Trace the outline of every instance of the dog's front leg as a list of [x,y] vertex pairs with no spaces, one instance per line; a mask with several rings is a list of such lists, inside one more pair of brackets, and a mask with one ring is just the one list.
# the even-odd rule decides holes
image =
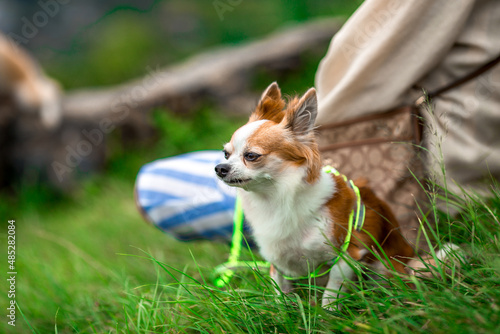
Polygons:
[[[282,293],[289,293],[292,289],[292,283],[288,280],[285,279],[273,265],[271,265],[270,270],[270,275],[272,279],[276,282],[280,289]],[[280,292],[277,288],[276,291],[279,295]]]
[[340,307],[333,304],[338,297],[342,290],[346,289],[343,285],[345,280],[351,280],[354,276],[354,271],[348,264],[345,260],[341,259],[334,266],[331,270],[329,274],[329,279],[324,292],[322,299],[322,307],[331,310],[339,309]]

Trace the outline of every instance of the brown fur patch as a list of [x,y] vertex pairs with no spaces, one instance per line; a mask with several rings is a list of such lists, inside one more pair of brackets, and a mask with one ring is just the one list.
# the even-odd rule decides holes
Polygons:
[[275,268],[273,264],[271,264],[270,267],[270,275],[273,276],[277,274],[278,273],[276,268]]
[[[317,181],[320,175],[321,169],[321,158],[315,142],[309,145],[306,145],[296,140],[291,132],[285,129],[282,123],[278,124],[271,122],[266,122],[260,126],[259,130],[253,133],[247,140],[248,146],[252,148],[257,148],[258,153],[266,156],[270,154],[274,154],[286,161],[291,163],[296,166],[306,165],[307,169],[307,174],[306,181],[311,184]],[[265,161],[260,162],[265,164]]]
[[[366,179],[362,179],[356,183],[360,190],[361,197],[366,209],[365,221],[361,231],[353,231],[349,247],[347,252],[356,260],[360,260],[360,250],[364,248],[377,252],[381,249],[377,246],[377,242],[389,258],[392,265],[399,273],[405,273],[405,268],[403,263],[407,263],[414,254],[413,250],[400,233],[398,223],[391,210],[386,203],[380,200],[367,185]],[[340,245],[344,242],[348,227],[348,216],[350,212],[354,207],[355,196],[353,191],[346,183],[341,176],[334,177],[337,184],[337,191],[333,198],[326,204],[329,209],[334,223],[333,228],[337,244]],[[365,258],[368,263],[376,261],[376,257],[369,253]]]
[[281,97],[280,91],[272,91],[270,95],[265,95],[250,118],[248,123],[263,119],[272,121],[264,124],[247,140],[250,147],[258,147],[263,151],[258,153],[265,155],[273,153],[297,166],[307,165],[307,174],[306,181],[311,184],[317,181],[320,175],[322,162],[313,131],[298,140],[293,132],[287,129],[288,125],[292,120],[296,111],[299,106],[300,99],[297,97],[290,98],[285,110],[285,102]]
[[284,116],[284,112],[283,110],[285,106],[285,102],[280,98],[275,98],[267,96],[260,101],[255,110],[250,117],[249,122],[260,120],[269,120],[278,123],[282,120]]
[[335,246],[340,247],[343,243],[347,234],[349,218],[350,213],[355,204],[355,195],[352,189],[347,184],[341,176],[336,176],[332,174],[332,176],[336,185],[336,190],[332,197],[325,205],[328,209],[332,220],[334,223],[332,227],[335,240],[333,240]]
[[23,85],[29,92],[27,97],[30,100],[22,102],[30,103],[30,107],[38,107],[42,102],[42,97],[40,92],[39,71],[34,62],[23,50],[18,49],[14,46],[14,42],[9,40],[3,36],[0,36],[0,58],[2,62],[2,71],[5,73],[0,73],[7,77],[1,78],[10,86],[9,89],[19,89],[19,85]]
[[297,108],[299,104],[300,100],[301,99],[297,96],[291,96],[293,97],[288,96],[287,99],[287,105],[285,111],[285,112],[287,115],[288,116],[293,113]]
[[315,149],[310,150],[306,152],[307,163],[308,167],[308,175],[306,181],[311,184],[315,183],[319,178],[320,177],[322,162],[316,142],[314,142],[310,145],[314,145]]

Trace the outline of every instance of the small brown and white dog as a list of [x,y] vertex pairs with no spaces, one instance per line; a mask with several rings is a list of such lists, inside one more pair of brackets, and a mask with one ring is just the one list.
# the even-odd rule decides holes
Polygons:
[[[356,205],[356,194],[343,177],[322,171],[322,162],[315,138],[314,125],[317,113],[317,101],[315,88],[310,88],[301,98],[293,98],[286,106],[277,83],[273,83],[264,92],[248,123],[237,130],[223,149],[227,162],[215,166],[218,177],[230,186],[238,187],[246,220],[250,223],[254,238],[263,257],[272,264],[271,275],[284,292],[289,291],[293,284],[287,277],[305,277],[320,265],[333,259],[337,255],[334,249],[342,246],[347,235],[349,216]],[[356,183],[365,209],[365,220],[362,230],[354,230],[346,252],[352,259],[375,265],[383,269],[385,265],[380,264],[370,249],[379,249],[376,243],[380,245],[394,268],[399,272],[406,274],[405,265],[414,255],[414,251],[399,232],[399,225],[388,205],[376,197],[364,180]],[[326,306],[335,300],[344,280],[354,278],[354,271],[344,259],[340,259],[327,274],[316,280],[316,285],[326,287],[321,304]]]
[[17,110],[28,113],[37,113],[43,125],[48,128],[53,128],[57,126],[61,119],[61,109],[60,102],[61,94],[59,85],[53,80],[46,76],[41,69],[29,55],[6,36],[0,34],[0,98],[6,96],[11,98]]

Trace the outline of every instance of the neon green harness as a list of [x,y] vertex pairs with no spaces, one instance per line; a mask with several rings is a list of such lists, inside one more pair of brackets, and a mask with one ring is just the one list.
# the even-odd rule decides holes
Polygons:
[[[243,238],[243,231],[244,217],[241,203],[241,199],[237,197],[235,206],[234,221],[234,226],[230,254],[228,261],[216,267],[213,272],[214,281],[214,285],[221,288],[228,284],[234,274],[234,270],[252,267],[263,268],[270,268],[270,263],[263,261],[238,261],[241,251],[241,246]],[[356,197],[356,206],[349,215],[348,228],[347,234],[343,244],[340,249],[340,253],[332,260],[322,263],[311,273],[307,276],[297,277],[293,277],[282,275],[286,280],[297,280],[321,277],[329,273],[334,265],[338,262],[341,257],[347,250],[351,239],[353,228],[359,231],[362,229],[365,218],[365,207],[361,200],[359,189],[351,180],[348,180],[346,176],[341,174],[334,168],[330,166],[326,166],[322,169],[327,173],[332,173],[336,176],[342,176],[345,182],[349,184],[355,193]],[[330,267],[326,271],[321,271],[326,264]]]
[[260,268],[270,268],[270,263],[263,261],[238,261],[241,252],[242,242],[244,236],[243,233],[244,217],[241,202],[241,198],[237,196],[235,205],[233,234],[232,238],[230,254],[228,261],[216,267],[212,274],[215,278],[213,279],[214,285],[221,288],[228,284],[234,274],[234,270],[252,267],[252,266]]

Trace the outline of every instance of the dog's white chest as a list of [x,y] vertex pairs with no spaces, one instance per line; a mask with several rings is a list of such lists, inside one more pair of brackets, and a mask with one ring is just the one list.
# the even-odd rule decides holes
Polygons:
[[318,221],[313,228],[312,226],[298,235],[281,236],[278,234],[270,234],[266,235],[260,234],[256,235],[262,256],[268,261],[272,263],[282,272],[288,276],[302,276],[313,270],[321,263],[327,261],[333,257],[332,247],[328,239],[330,233],[326,229],[326,221]]
[[329,176],[325,174],[317,184],[299,194],[287,194],[292,200],[285,200],[279,197],[264,197],[248,192],[241,192],[245,214],[252,227],[254,237],[264,258],[273,264],[287,276],[301,276],[306,274],[320,263],[330,259],[334,256],[332,246],[329,240],[333,240],[332,231],[332,222],[324,205],[327,200],[332,196],[332,192],[335,188],[333,181]]

